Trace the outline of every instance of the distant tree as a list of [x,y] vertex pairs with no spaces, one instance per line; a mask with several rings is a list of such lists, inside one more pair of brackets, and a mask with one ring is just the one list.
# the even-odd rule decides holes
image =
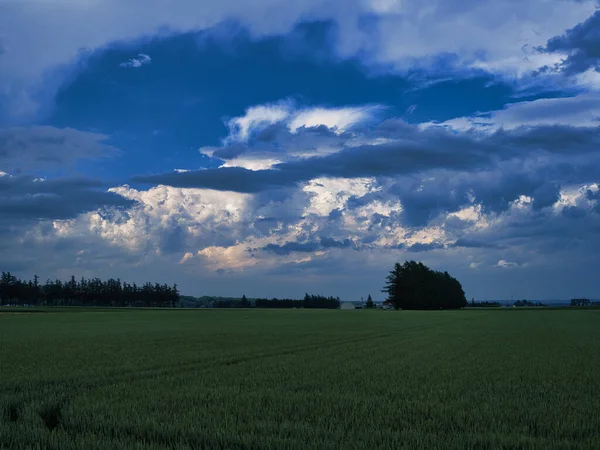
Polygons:
[[36,305],[39,303],[41,294],[41,290],[39,282],[39,276],[36,274],[33,281],[32,288],[31,297],[32,295],[32,301],[31,303]]
[[397,309],[420,310],[443,309],[456,309],[466,306],[467,302],[464,292],[460,283],[446,272],[435,271],[419,262],[407,261],[403,264],[397,263],[387,277],[385,286],[382,291],[388,293],[388,301]]
[[241,301],[241,306],[242,308],[246,308],[250,307],[250,303],[246,296],[244,295],[243,294]]
[[365,308],[374,308],[375,306],[375,305],[370,294],[369,293],[366,303]]
[[170,291],[170,296],[169,294],[171,306],[172,308],[176,307],[176,306],[179,301],[180,295],[177,284],[174,284],[172,289]]

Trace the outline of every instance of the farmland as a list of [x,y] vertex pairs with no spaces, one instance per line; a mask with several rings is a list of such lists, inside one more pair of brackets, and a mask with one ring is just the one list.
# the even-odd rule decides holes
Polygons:
[[225,448],[239,449],[468,448],[600,448],[600,310],[468,310],[433,312],[276,310],[93,310],[56,308],[28,314],[0,313],[0,448],[106,449]]

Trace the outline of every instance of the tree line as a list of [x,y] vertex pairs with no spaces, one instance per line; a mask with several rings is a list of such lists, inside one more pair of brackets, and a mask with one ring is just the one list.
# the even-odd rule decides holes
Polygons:
[[[142,285],[132,284],[113,278],[103,281],[98,278],[76,280],[74,276],[68,281],[48,280],[42,286],[37,275],[31,280],[22,280],[7,272],[2,272],[0,280],[0,304],[58,306],[153,307],[174,307],[251,308],[273,308],[338,309],[341,304],[339,297],[307,294],[301,299],[258,298],[250,300],[244,295],[241,299],[221,297],[200,297],[180,296],[176,285],[146,283]],[[461,284],[446,272],[435,271],[419,262],[407,261],[403,264],[396,263],[386,280],[386,284],[382,291],[388,294],[387,304],[391,304],[396,309],[454,309],[468,306]],[[375,304],[369,294],[365,308],[373,308]],[[515,306],[531,306],[524,300],[522,305],[515,301]]]
[[204,296],[200,297],[181,296],[180,301],[180,306],[191,308],[197,307],[206,308],[264,308],[287,309],[297,308],[318,309],[335,309],[340,307],[340,299],[338,297],[309,294],[305,294],[304,299],[276,298],[256,298],[248,299],[244,294],[241,298]]
[[540,307],[547,306],[541,302],[535,302],[524,299],[520,300],[518,300],[513,303],[513,306],[518,307]]
[[47,280],[44,284],[40,284],[39,278],[36,274],[32,280],[22,280],[16,277],[9,272],[2,272],[0,279],[0,306],[9,305],[60,306],[93,306],[116,307],[175,307],[179,301],[179,292],[176,284],[170,287],[166,284],[152,283],[148,282],[139,286],[135,283],[128,283],[112,278],[105,281],[98,278],[84,279],[77,281],[73,276],[69,281],[53,280]]
[[307,293],[302,300],[286,299],[277,299],[279,298],[268,299],[264,298],[255,300],[255,307],[260,308],[276,308],[280,309],[285,308],[325,309],[336,309],[340,307],[340,298],[331,296],[327,297],[326,296],[309,294]]
[[466,306],[471,308],[484,307],[482,308],[497,307],[502,307],[502,303],[495,301],[480,301],[476,302],[473,298],[472,301],[467,304]]

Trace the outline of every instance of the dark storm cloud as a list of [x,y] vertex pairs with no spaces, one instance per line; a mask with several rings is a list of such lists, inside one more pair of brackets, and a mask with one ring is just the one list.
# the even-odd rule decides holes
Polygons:
[[597,259],[597,255],[600,250],[600,216],[593,214],[593,208],[584,205],[567,207],[558,213],[548,210],[533,213],[526,210],[515,211],[497,226],[492,226],[464,233],[455,246],[466,243],[473,251],[478,249],[469,243],[475,242],[492,243],[497,247],[498,253],[488,247],[482,247],[482,254],[496,254],[498,259],[513,261],[523,256],[523,249],[532,249],[528,257],[529,261],[534,264],[547,264],[558,252],[562,252],[561,261],[580,262]]
[[250,142],[277,143],[287,140],[292,140],[305,147],[312,147],[314,143],[323,143],[325,139],[327,143],[333,143],[345,141],[352,136],[349,132],[336,133],[331,129],[324,125],[312,126],[313,127],[301,126],[292,132],[284,122],[278,122],[258,131],[250,138]]
[[0,170],[8,172],[17,172],[22,173],[33,170],[40,169],[63,168],[81,159],[103,158],[117,154],[117,149],[104,143],[108,137],[100,134],[79,131],[74,129],[66,128],[62,129],[48,126],[34,126],[30,127],[15,127],[0,129]]
[[[72,219],[83,213],[100,210],[109,215],[112,208],[129,208],[136,203],[106,189],[111,185],[95,180],[83,177],[39,178],[30,175],[32,171],[43,172],[47,175],[52,172],[59,170],[63,172],[71,170],[78,161],[86,159],[98,159],[116,155],[118,150],[104,143],[108,137],[100,134],[84,132],[68,128],[61,129],[47,126],[0,128],[0,241],[10,236],[13,248],[18,248],[23,260],[28,259],[22,249],[30,244],[20,241],[26,230],[34,234],[44,233],[45,221]],[[10,258],[11,267],[19,267],[19,260],[14,258],[10,250],[6,249],[3,253],[5,262]],[[82,248],[72,247],[74,253],[80,252]],[[46,234],[53,235],[52,229]],[[57,247],[56,252],[64,250]],[[39,244],[34,242],[32,246]]]
[[477,170],[457,172],[447,171],[432,171],[426,179],[419,177],[401,178],[386,191],[388,195],[400,199],[403,209],[401,215],[402,221],[409,226],[424,226],[441,213],[456,212],[462,208],[473,204],[482,206],[482,213],[501,213],[507,211],[512,203],[522,196],[533,197],[533,208],[535,212],[550,207],[558,201],[561,186],[576,184],[591,184],[597,180],[597,168],[600,163],[598,156],[585,154],[571,157],[562,155],[535,159],[526,163],[517,159],[501,162],[488,170]]
[[568,206],[570,207],[565,207],[562,211],[562,215],[567,218],[574,219],[579,219],[584,217],[588,214],[584,209],[576,207],[577,206]]
[[258,130],[250,130],[245,143],[235,142],[227,143],[221,147],[202,147],[200,152],[223,161],[229,161],[242,156],[252,159],[275,159],[281,161],[293,161],[298,159],[297,153],[316,152],[319,148],[328,147],[341,148],[353,135],[349,132],[335,132],[325,126],[306,127],[302,126],[292,132],[286,123],[279,122]]
[[320,240],[320,245],[324,248],[348,248],[353,246],[354,244],[351,240],[347,239],[345,239],[342,241],[336,240],[332,238],[328,237],[321,237]]
[[298,173],[293,175],[279,170],[266,170],[254,171],[238,167],[225,167],[223,168],[184,172],[177,172],[155,175],[134,177],[132,181],[141,183],[160,184],[183,188],[201,188],[244,193],[257,193],[263,191],[292,185],[306,178],[298,177]]
[[315,258],[307,261],[295,262],[289,262],[281,264],[266,273],[270,275],[296,275],[300,273],[307,275],[313,275],[322,276],[322,274],[327,273],[327,277],[336,276],[348,277],[348,269],[341,260],[326,256],[325,257]]
[[438,249],[443,249],[445,245],[438,243],[416,243],[411,245],[401,244],[397,248],[409,252],[425,252]]
[[497,244],[488,241],[473,239],[463,238],[459,238],[454,245],[455,247],[474,248],[498,248]]
[[[581,162],[582,170],[573,170],[573,177],[560,166],[556,167],[543,164],[527,167],[519,161],[505,161],[490,170],[463,171],[459,172],[443,170],[431,171],[426,178],[418,176],[398,177],[397,181],[377,192],[370,193],[360,197],[353,196],[346,202],[346,207],[350,210],[364,206],[376,201],[399,200],[402,205],[402,212],[390,217],[375,214],[371,220],[372,224],[389,225],[390,220],[395,221],[399,220],[408,227],[424,227],[442,213],[457,212],[462,208],[474,204],[480,204],[486,213],[500,213],[506,211],[512,203],[523,195],[533,197],[533,209],[539,210],[553,205],[559,198],[560,184],[550,180],[561,179],[561,174],[565,180],[584,179],[590,160],[584,157]],[[464,221],[457,218],[446,218],[446,226],[461,228],[467,225]],[[571,160],[571,169],[577,163]]]
[[272,231],[276,230],[278,222],[278,219],[274,217],[270,217],[266,218],[260,218],[256,219],[253,223],[254,228],[259,231],[260,234],[264,235],[268,235]]
[[339,240],[329,237],[320,237],[318,241],[316,240],[303,243],[295,242],[287,242],[283,245],[269,244],[261,248],[261,250],[279,255],[287,255],[294,252],[311,253],[321,250],[336,248],[341,249],[354,247],[354,243],[350,239]]
[[[390,187],[389,192],[397,196],[402,204],[402,221],[407,225],[413,227],[419,227],[427,225],[429,221],[442,211],[452,212],[468,202],[468,193],[471,189],[470,185],[458,183],[454,173],[450,175],[444,172],[438,172],[429,180],[424,182],[419,179],[402,179]],[[464,180],[469,184],[473,180]]]
[[[368,219],[360,217],[356,220],[370,220],[369,231],[361,240],[363,246],[374,240],[373,233],[385,226],[395,226],[400,222],[410,227],[425,227],[434,220],[442,220],[446,214],[474,204],[480,205],[483,213],[504,213],[521,195],[533,198],[532,210],[539,212],[557,203],[562,185],[591,183],[597,180],[598,154],[600,147],[600,129],[595,127],[546,126],[526,127],[483,134],[474,130],[461,134],[438,128],[421,130],[398,120],[385,122],[374,128],[363,130],[369,140],[384,137],[396,140],[379,145],[365,145],[354,147],[344,147],[337,153],[278,164],[271,169],[255,171],[234,167],[140,177],[136,181],[184,187],[196,187],[258,194],[261,204],[273,206],[272,213],[281,211],[292,222],[302,215],[302,208],[290,209],[289,205],[296,204],[299,200],[291,201],[296,184],[320,177],[376,177],[382,190],[361,196],[351,196],[344,207],[350,211],[376,202],[400,201],[403,210]],[[321,241],[309,231],[300,241],[281,245],[271,244],[262,250],[284,256],[293,252],[312,252],[351,244]],[[457,232],[469,226],[467,221],[449,218],[447,226]],[[424,251],[436,249],[436,243],[429,247],[403,247],[405,251]],[[335,209],[330,215],[332,224],[342,216],[342,209]],[[273,228],[256,224],[266,233]]]
[[563,52],[568,54],[567,58],[561,62],[560,67],[566,74],[575,74],[584,72],[589,69],[600,70],[600,9],[587,19],[587,20],[568,30],[562,35],[551,38],[541,50],[547,52]]
[[164,254],[169,254],[181,252],[185,249],[185,245],[186,233],[182,226],[174,224],[167,227],[165,227],[163,233],[159,235],[157,246]]
[[537,211],[547,207],[551,206],[557,202],[560,196],[560,185],[552,183],[542,185],[533,192],[533,209]]
[[353,195],[349,197],[346,203],[346,208],[351,210],[365,206],[374,201],[380,200],[384,201],[386,197],[385,193],[378,191],[376,192],[372,192],[362,196]]
[[526,157],[528,152],[540,151],[556,155],[570,155],[591,153],[600,149],[600,127],[579,127],[560,125],[546,125],[533,127],[522,127],[511,130],[500,130],[492,135],[489,140],[503,152],[501,156]]
[[98,181],[82,178],[59,179],[44,181],[39,181],[29,176],[1,176],[0,181],[0,222],[11,222],[47,219],[52,220],[73,218],[80,214],[105,207],[131,207],[136,202],[123,198],[122,196],[100,189],[104,186]]
[[[122,246],[107,245],[105,239],[93,233],[57,236],[51,223],[40,222],[35,228],[24,229],[19,227],[3,231],[0,225],[0,242],[6,243],[6,248],[1,245],[3,270],[8,270],[12,272],[20,272],[22,276],[31,277],[37,273],[43,279],[50,277],[66,278],[72,274],[88,277],[119,277],[132,281],[164,280],[162,276],[150,277],[145,270],[133,277],[129,275],[124,275],[124,268],[139,268],[141,258],[139,253],[134,253]],[[120,269],[114,269],[117,261]]]
[[308,242],[304,243],[292,242],[287,242],[282,245],[273,244],[269,244],[265,246],[260,250],[262,250],[279,255],[287,255],[294,252],[300,252],[309,253],[317,251],[320,247],[318,242]]
[[342,211],[339,209],[333,209],[329,214],[329,216],[328,216],[331,221],[335,221],[341,218],[343,215]]
[[534,198],[533,209],[540,210],[553,204],[559,199],[560,185],[554,182],[549,182],[546,178],[553,178],[558,175],[548,165],[538,165],[531,167],[525,167],[518,161],[503,163],[491,170],[484,171],[455,173],[439,173],[434,180],[424,182],[422,187],[417,191],[413,190],[399,195],[408,215],[415,215],[425,221],[424,215],[428,212],[433,216],[443,211],[454,212],[469,203],[468,199],[471,195],[475,204],[481,204],[484,212],[500,213],[506,211],[512,203],[523,195]]
[[451,136],[445,132],[443,137],[439,136],[438,131],[431,132],[426,132],[417,140],[402,140],[376,145],[367,145],[356,147],[347,147],[342,151],[326,156],[318,158],[311,158],[299,161],[279,164],[275,168],[291,174],[300,179],[308,179],[319,176],[336,177],[347,177],[392,176],[422,172],[437,168],[446,168],[459,170],[486,165],[491,162],[490,154],[494,151],[484,142],[477,144],[474,140]]
[[[343,147],[340,151],[328,155],[280,163],[269,169],[255,171],[237,167],[225,167],[205,170],[134,177],[133,181],[154,184],[164,184],[177,187],[200,188],[252,193],[288,186],[319,177],[393,177],[420,174],[434,170],[461,171],[474,171],[494,168],[502,161],[517,159],[521,160],[542,155],[551,156],[574,156],[592,153],[600,148],[600,129],[596,127],[544,126],[519,128],[512,130],[501,130],[490,135],[481,135],[473,131],[459,134],[436,128],[421,130],[398,121],[388,122],[384,127],[386,135],[392,135],[394,128],[396,140],[377,145],[365,145],[353,147]],[[380,138],[376,128],[368,138]]]
[[587,199],[590,200],[600,200],[600,189],[596,190],[595,192],[590,189],[588,189],[585,194]]
[[248,146],[243,144],[237,143],[219,148],[211,155],[214,157],[223,160],[228,160],[233,159],[239,156],[248,151]]

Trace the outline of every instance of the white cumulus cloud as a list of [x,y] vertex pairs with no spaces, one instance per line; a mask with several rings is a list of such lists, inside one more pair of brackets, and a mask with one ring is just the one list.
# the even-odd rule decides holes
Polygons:
[[136,57],[130,58],[130,59],[120,64],[120,67],[125,68],[138,68],[144,65],[150,64],[151,60],[150,56],[146,54],[141,53]]
[[454,118],[444,122],[438,123],[430,122],[421,124],[422,129],[434,126],[444,127],[460,131],[466,131],[470,129],[493,132],[499,129],[513,129],[525,126],[556,125],[565,125],[577,127],[587,127],[600,125],[600,94],[595,92],[587,92],[572,97],[550,98],[543,98],[532,101],[511,103],[501,110],[487,112],[475,116]]

